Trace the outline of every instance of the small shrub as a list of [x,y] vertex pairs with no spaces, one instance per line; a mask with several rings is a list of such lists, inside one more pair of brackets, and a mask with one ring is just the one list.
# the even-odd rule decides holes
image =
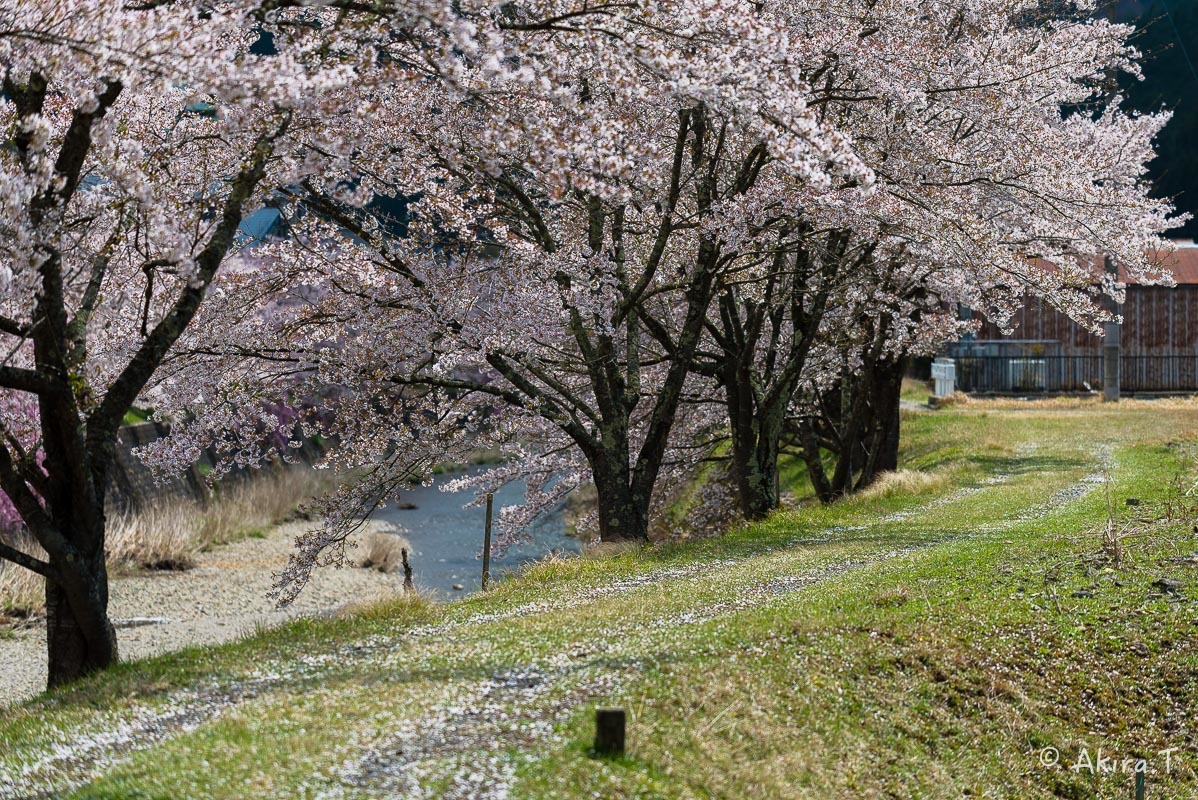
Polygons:
[[873,604],[880,608],[896,608],[905,605],[911,598],[911,590],[905,585],[900,584],[893,587],[878,591],[873,598]]

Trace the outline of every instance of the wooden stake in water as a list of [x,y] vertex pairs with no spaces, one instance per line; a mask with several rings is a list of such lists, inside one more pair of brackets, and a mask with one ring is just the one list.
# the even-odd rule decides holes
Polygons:
[[491,538],[492,530],[493,508],[493,494],[489,493],[486,496],[486,507],[484,536],[482,578],[482,589],[485,591],[488,587],[490,575]]

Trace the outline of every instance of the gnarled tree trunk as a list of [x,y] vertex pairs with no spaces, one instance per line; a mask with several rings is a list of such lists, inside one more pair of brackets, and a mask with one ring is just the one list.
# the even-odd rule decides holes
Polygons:
[[785,418],[785,403],[778,403],[771,407],[758,409],[743,383],[725,383],[725,395],[729,413],[732,450],[732,469],[742,513],[748,520],[762,519],[779,506],[778,459]]
[[60,570],[60,579],[46,581],[48,687],[54,687],[80,678],[109,666],[118,660],[118,646],[114,627],[108,617],[108,600],[106,568],[102,556],[97,561],[76,570]]
[[[829,402],[829,397],[822,398],[823,415],[808,417],[798,422],[794,432],[815,491],[821,501],[827,503],[847,494],[863,489],[877,479],[880,474],[897,468],[900,427],[900,402],[901,382],[907,366],[907,357],[868,358],[858,375],[845,375],[839,384],[828,393],[835,402]],[[826,452],[836,456],[832,473],[828,475],[824,462]]]
[[626,541],[643,542],[648,540],[648,498],[640,498],[628,483],[628,470],[624,468],[622,476],[618,467],[608,464],[595,467],[594,477],[598,506],[597,511],[600,540],[604,542],[621,542]]

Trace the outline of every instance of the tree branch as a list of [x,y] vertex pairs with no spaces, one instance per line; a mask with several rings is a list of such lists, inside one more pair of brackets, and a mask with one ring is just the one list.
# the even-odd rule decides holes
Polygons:
[[91,443],[109,438],[115,431],[124,415],[161,363],[170,347],[177,341],[198,311],[208,288],[234,241],[239,226],[244,216],[244,207],[265,174],[266,165],[273,153],[273,143],[287,131],[292,116],[288,112],[274,132],[263,134],[259,137],[251,154],[234,181],[229,195],[225,202],[220,221],[206,246],[196,258],[197,274],[195,280],[184,288],[170,311],[143,340],[141,346],[110,387],[103,400],[87,418],[88,438]]
[[0,387],[37,394],[47,393],[52,390],[52,383],[38,372],[33,370],[23,368],[7,366],[0,366]]
[[8,317],[0,316],[0,332],[23,338],[27,337],[30,331],[28,327]]
[[57,573],[50,564],[21,551],[0,542],[0,559],[6,560],[23,567],[51,580],[55,580]]

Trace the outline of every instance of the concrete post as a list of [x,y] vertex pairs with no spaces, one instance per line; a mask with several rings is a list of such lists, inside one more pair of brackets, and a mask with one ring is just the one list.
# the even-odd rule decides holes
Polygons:
[[[1114,402],[1120,399],[1121,324],[1112,321],[1104,324],[1103,373],[1103,402]],[[1111,258],[1107,257],[1105,261],[1106,272],[1113,280],[1117,280],[1117,267]],[[1121,311],[1120,305],[1112,298],[1108,298],[1107,305],[1112,314],[1118,315]]]

